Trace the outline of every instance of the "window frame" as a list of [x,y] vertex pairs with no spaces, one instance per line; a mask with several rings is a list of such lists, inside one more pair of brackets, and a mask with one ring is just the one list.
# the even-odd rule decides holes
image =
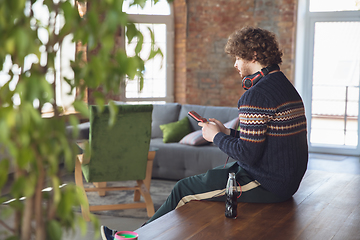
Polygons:
[[[135,23],[146,24],[166,24],[166,63],[162,66],[166,68],[166,90],[165,97],[146,97],[132,98],[126,97],[126,88],[125,83],[121,85],[122,100],[125,102],[174,102],[174,25],[173,8],[173,4],[169,2],[170,11],[170,15],[158,15],[136,14],[128,14],[129,20]],[[122,35],[123,37],[123,47],[125,50],[125,28]]]

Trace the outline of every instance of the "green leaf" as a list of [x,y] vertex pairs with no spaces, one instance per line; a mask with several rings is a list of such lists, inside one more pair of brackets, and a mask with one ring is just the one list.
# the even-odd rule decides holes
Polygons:
[[95,92],[94,91],[93,96],[95,99],[95,104],[99,107],[100,111],[100,113],[103,109],[104,104],[105,106],[105,99],[104,95],[100,92]]
[[151,42],[153,44],[155,44],[155,37],[154,33],[150,27],[147,27],[148,30],[150,34]]
[[[33,161],[35,159],[34,156],[32,149],[27,146],[29,144],[21,144],[23,145],[21,149],[18,150],[18,153],[16,161],[17,165],[22,169],[24,169],[28,166],[29,162]],[[27,133],[22,133],[21,136],[22,142],[29,141],[30,139]],[[25,139],[27,140],[22,140]]]
[[9,54],[13,54],[16,48],[15,45],[15,39],[11,37],[9,38],[5,41],[4,47],[5,45],[5,51]]
[[68,141],[65,137],[61,137],[60,139],[59,137],[60,143],[63,146],[62,151],[63,149],[63,153],[65,164],[67,167],[74,166],[74,157],[72,152],[68,145]]
[[0,142],[4,142],[5,141],[9,138],[10,134],[10,131],[11,129],[8,124],[4,120],[0,119],[0,133],[1,131],[0,138]]
[[[9,163],[9,159],[5,158],[3,158],[0,162],[0,190],[4,186],[7,181],[8,177],[8,172],[10,164]],[[0,155],[3,155],[2,149],[0,147]]]
[[121,3],[120,13],[118,13],[118,21],[121,25],[122,26],[126,26],[128,22],[128,15],[126,13],[122,12],[122,5]]
[[[81,231],[81,234],[84,236],[87,232],[87,222],[83,219],[85,218],[79,217],[78,220],[78,225]],[[94,238],[95,240],[95,237]]]
[[61,217],[69,216],[70,213],[73,213],[73,209],[72,208],[73,206],[77,206],[79,203],[79,197],[77,193],[76,186],[69,184],[66,186],[67,187],[62,189],[62,196],[59,203],[57,210],[57,214]]
[[136,4],[140,6],[142,8],[144,8],[147,0],[134,0],[133,4],[130,5],[135,5]]
[[99,87],[100,83],[104,80],[107,73],[106,69],[105,68],[107,64],[108,64],[107,59],[102,59],[100,55],[96,56],[93,56],[89,62],[88,63],[91,70],[91,76],[85,79],[88,84],[88,86],[92,88],[96,88]]
[[140,76],[139,83],[140,81],[140,91],[143,89],[144,85],[144,80],[143,76]]
[[73,126],[72,133],[72,138],[75,139],[78,137],[79,133],[79,127],[78,129],[79,120],[76,116],[72,115],[70,115],[69,118],[70,125]]
[[17,29],[15,33],[16,41],[15,39],[17,51],[23,53],[25,53],[29,44],[28,35],[27,37],[26,31],[23,30],[25,29]]
[[109,125],[111,128],[114,124],[116,120],[116,116],[118,112],[118,108],[117,108],[115,103],[112,101],[110,101],[108,105],[109,105],[110,116],[109,121]]
[[101,39],[102,44],[103,48],[106,48],[108,52],[109,51],[114,48],[115,40],[114,36],[112,35],[104,35]]
[[138,71],[139,65],[140,65],[142,60],[138,57],[134,56],[136,57],[132,57],[128,58],[128,68],[126,69],[127,71],[126,73],[130,79],[134,79]]
[[112,31],[116,31],[118,26],[118,11],[117,13],[116,9],[109,10],[106,16],[105,25]]
[[89,110],[85,102],[77,100],[75,100],[73,104],[74,107],[76,111],[77,111],[84,117],[89,118]]
[[46,227],[47,239],[52,240],[61,240],[62,238],[62,228],[59,222],[55,220],[51,220],[47,222],[46,223]]
[[42,77],[40,80],[39,78],[38,85],[39,83],[42,90],[41,95],[40,95],[44,100],[48,102],[52,99],[54,98],[54,94],[53,85],[48,82],[45,77]]
[[31,118],[31,119],[34,123],[39,125],[41,124],[43,120],[38,110],[34,108],[29,108],[29,114]]
[[55,206],[57,206],[59,203],[61,199],[61,194],[59,186],[60,186],[60,181],[58,177],[57,176],[53,176],[52,178],[53,192],[53,197]]
[[26,180],[24,184],[24,195],[25,197],[29,197],[33,196],[34,193],[36,188],[37,180],[37,176],[34,174],[30,174],[32,175],[27,176]]
[[65,18],[65,23],[60,32],[60,36],[64,37],[70,33],[71,33],[72,29],[73,28],[77,27],[77,24],[81,21],[77,8],[72,5],[70,1],[64,1],[66,2],[61,2],[61,6],[64,18]]
[[161,50],[162,49],[157,48],[159,49],[155,50],[152,49],[148,58],[148,60],[152,59],[153,58],[157,55],[160,55],[163,60],[164,56]]
[[7,240],[16,240],[20,239],[16,236],[11,236],[11,237],[4,239]]
[[[6,219],[12,216],[14,216],[13,213],[14,215],[14,210],[11,208],[5,205],[0,205],[0,219]],[[3,198],[1,198],[0,201],[0,203],[2,203],[6,201],[8,201]]]
[[26,178],[24,176],[20,176],[13,184],[10,193],[11,191],[11,195],[15,198],[18,198],[23,197],[23,191],[25,187]]
[[131,23],[128,23],[126,27],[126,35],[128,39],[128,43],[130,43],[133,39],[135,37],[138,35],[138,30],[136,28],[135,24]]
[[[9,108],[4,107],[0,110],[3,114],[3,116],[6,120],[6,124],[8,125],[8,128],[11,128],[15,126],[16,118],[16,113],[12,107],[7,107]],[[3,133],[2,130],[1,132]]]
[[137,38],[138,36],[138,41],[136,45],[135,50],[136,55],[137,55],[141,52],[144,39],[143,36],[144,35],[140,32],[139,31]]

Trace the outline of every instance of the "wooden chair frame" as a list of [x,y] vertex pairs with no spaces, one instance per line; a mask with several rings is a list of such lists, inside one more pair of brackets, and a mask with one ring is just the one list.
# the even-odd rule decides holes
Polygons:
[[[95,188],[85,188],[83,182],[83,178],[81,166],[83,162],[83,154],[77,156],[75,166],[75,184],[81,188],[86,201],[86,205],[81,205],[81,210],[83,218],[87,221],[90,221],[90,211],[95,211],[116,210],[125,209],[146,208],[148,217],[153,216],[155,212],[153,202],[149,191],[150,187],[152,174],[153,160],[155,156],[156,151],[149,151],[146,172],[146,176],[144,180],[136,180],[136,185],[132,187],[107,187],[105,182],[93,182]],[[88,198],[87,197],[86,192],[95,191],[99,193],[99,196],[105,196],[107,191],[120,191],[122,190],[134,190],[134,203],[115,204],[109,205],[97,205],[89,206]],[[140,195],[144,198],[145,202],[140,202]]]

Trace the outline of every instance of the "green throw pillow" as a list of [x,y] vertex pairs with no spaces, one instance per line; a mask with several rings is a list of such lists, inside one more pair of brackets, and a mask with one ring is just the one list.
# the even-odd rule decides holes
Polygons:
[[192,131],[190,123],[187,116],[179,121],[161,125],[159,126],[163,133],[163,142],[166,143],[175,142],[179,142],[184,136],[188,134]]

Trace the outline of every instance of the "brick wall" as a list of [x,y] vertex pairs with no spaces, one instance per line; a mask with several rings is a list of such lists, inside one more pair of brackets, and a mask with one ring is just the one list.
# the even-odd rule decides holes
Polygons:
[[223,52],[228,36],[234,31],[245,26],[255,26],[267,29],[275,33],[277,37],[284,54],[281,69],[292,82],[294,71],[294,55],[296,6],[297,0],[200,0],[196,1],[186,0],[174,0],[175,28],[175,101],[181,103],[221,106],[236,106],[238,100],[244,91],[241,86],[241,79],[233,67],[234,60]]

